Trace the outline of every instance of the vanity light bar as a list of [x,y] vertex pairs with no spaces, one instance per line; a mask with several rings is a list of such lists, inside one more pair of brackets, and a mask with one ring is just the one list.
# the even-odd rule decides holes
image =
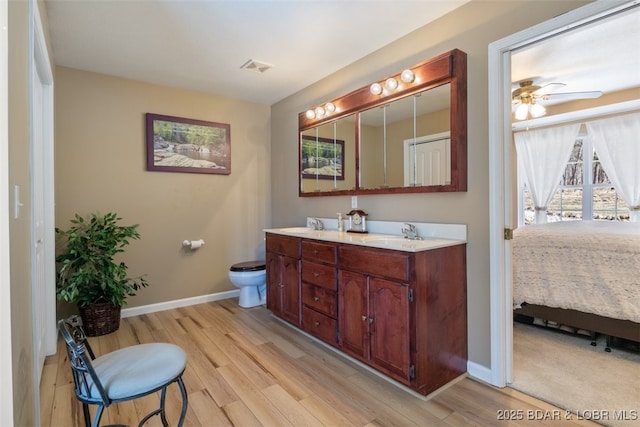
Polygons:
[[[397,89],[401,88],[401,86],[396,78],[390,77],[383,82],[385,83],[374,82],[370,87],[370,92],[375,95],[384,95]],[[306,118],[310,120],[316,119],[320,119],[335,113],[337,109],[334,103],[328,101],[324,106],[320,106],[307,110],[305,114]],[[405,69],[399,76],[400,81],[406,84],[414,83],[415,79],[415,75],[413,71],[409,69]]]
[[[382,85],[380,82],[374,82],[370,87],[370,92],[374,95],[385,95],[401,87],[398,81],[395,77],[391,77],[386,79]],[[415,75],[413,71],[409,69],[405,69],[400,75],[399,77],[402,82],[406,84],[413,83],[415,79]]]
[[323,118],[321,117],[327,116],[335,112],[336,108],[335,104],[329,102],[322,106],[316,107],[315,109],[311,109],[307,110],[305,114],[308,119]]

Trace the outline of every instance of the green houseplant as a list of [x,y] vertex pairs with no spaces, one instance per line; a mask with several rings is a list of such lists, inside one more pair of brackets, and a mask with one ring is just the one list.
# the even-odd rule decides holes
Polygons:
[[122,219],[112,212],[102,215],[93,212],[87,219],[77,214],[71,221],[71,226],[66,230],[56,229],[58,252],[56,258],[57,278],[56,283],[58,299],[78,306],[86,334],[92,336],[103,335],[117,330],[119,326],[121,307],[126,304],[126,297],[135,295],[138,290],[149,285],[143,277],[132,278],[127,275],[127,264],[115,260],[116,255],[123,252],[131,239],[139,239],[138,225],[124,226],[117,224]]

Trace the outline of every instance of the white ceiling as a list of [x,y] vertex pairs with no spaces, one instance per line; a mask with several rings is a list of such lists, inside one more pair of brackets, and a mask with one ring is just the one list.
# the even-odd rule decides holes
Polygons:
[[[533,79],[535,84],[542,85],[554,82],[566,84],[552,93],[595,91],[608,93],[633,88],[640,88],[640,6],[630,10],[566,32],[525,47],[512,54],[512,82]],[[550,104],[554,103],[550,100],[543,103]],[[519,85],[514,84],[514,89]]]
[[[54,61],[58,65],[262,103],[271,105],[464,4],[469,0],[141,0],[46,0]],[[533,78],[536,84],[559,82],[567,85],[554,92],[599,91],[608,92],[640,86],[640,7],[635,7],[632,11],[522,48],[512,55],[512,82]],[[263,73],[241,69],[242,65],[251,59],[269,64],[273,67]]]
[[[46,0],[46,4],[55,65],[68,67],[262,103],[270,105],[302,89],[462,5],[470,0],[266,0],[253,1],[233,0]],[[250,59],[273,65],[264,73],[240,69]]]

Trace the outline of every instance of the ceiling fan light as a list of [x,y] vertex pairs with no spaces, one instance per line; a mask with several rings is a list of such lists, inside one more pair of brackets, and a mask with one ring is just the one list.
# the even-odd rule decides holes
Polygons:
[[546,114],[546,110],[542,105],[538,104],[532,104],[530,109],[530,113],[533,118],[536,118],[544,116]]
[[524,120],[527,118],[528,112],[528,104],[523,103],[517,106],[515,113],[515,118],[518,120]]

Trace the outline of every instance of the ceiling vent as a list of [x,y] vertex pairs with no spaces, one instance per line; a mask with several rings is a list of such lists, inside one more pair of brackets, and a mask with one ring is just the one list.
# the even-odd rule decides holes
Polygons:
[[250,59],[239,68],[260,73],[264,73],[265,72],[272,67],[272,65],[259,61],[251,59]]

